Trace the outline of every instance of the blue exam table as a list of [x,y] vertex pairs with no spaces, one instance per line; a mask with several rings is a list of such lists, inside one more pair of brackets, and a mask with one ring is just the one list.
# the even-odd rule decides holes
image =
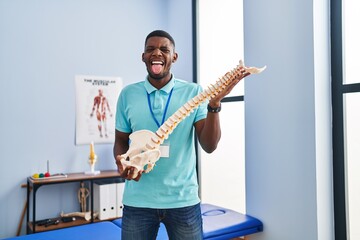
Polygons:
[[[228,209],[209,204],[201,204],[201,209],[203,220],[203,232],[204,240],[225,240],[237,237],[244,236],[258,232],[263,231],[263,225],[261,221],[251,216],[242,214],[238,212]],[[164,224],[160,224],[157,240],[167,240],[168,238]],[[113,223],[120,227],[121,227],[121,218],[113,221]]]
[[[263,225],[261,221],[253,217],[228,209],[209,204],[203,203],[201,206],[203,221],[204,240],[226,240],[263,231]],[[106,221],[55,230],[11,238],[7,238],[6,240],[100,240],[104,239],[109,240],[121,240],[121,218],[111,221]],[[162,223],[161,225],[158,234],[157,240],[167,240],[168,238],[165,227]]]
[[107,221],[103,221],[105,222],[100,222],[78,226],[73,227],[65,228],[32,234],[11,238],[5,240],[106,240],[121,240],[121,228],[120,228],[111,222]]

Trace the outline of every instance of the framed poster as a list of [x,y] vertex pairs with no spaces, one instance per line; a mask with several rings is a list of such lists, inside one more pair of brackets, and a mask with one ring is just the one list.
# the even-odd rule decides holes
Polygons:
[[115,119],[117,99],[122,88],[122,81],[120,77],[109,77],[82,75],[75,75],[76,97],[76,134],[75,141],[76,145],[83,144],[90,144],[91,142],[98,143],[113,143],[115,138]]

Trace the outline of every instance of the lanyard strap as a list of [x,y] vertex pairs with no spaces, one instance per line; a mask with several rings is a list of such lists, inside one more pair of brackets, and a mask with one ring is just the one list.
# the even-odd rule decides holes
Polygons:
[[164,112],[162,119],[161,125],[159,123],[155,117],[154,113],[151,106],[150,95],[151,94],[147,93],[149,110],[150,110],[152,117],[159,128],[160,127],[165,121],[165,119],[169,104],[172,94],[173,90],[173,87],[171,90],[168,98],[167,101]]

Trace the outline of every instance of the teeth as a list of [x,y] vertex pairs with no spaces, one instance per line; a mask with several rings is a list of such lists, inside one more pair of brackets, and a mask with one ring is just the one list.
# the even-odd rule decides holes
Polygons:
[[160,65],[164,64],[160,61],[152,61],[152,64],[156,65],[154,64],[160,64]]

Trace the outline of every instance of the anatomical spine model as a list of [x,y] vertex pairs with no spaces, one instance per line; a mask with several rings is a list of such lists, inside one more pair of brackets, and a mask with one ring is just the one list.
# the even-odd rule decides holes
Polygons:
[[266,67],[261,68],[251,67],[245,67],[242,61],[240,61],[238,66],[231,71],[227,73],[222,77],[213,85],[211,84],[209,87],[199,94],[191,99],[182,106],[163,123],[155,133],[148,130],[142,130],[134,132],[129,136],[130,140],[130,145],[128,151],[120,156],[123,167],[131,166],[135,167],[134,178],[138,175],[138,172],[144,170],[145,174],[151,171],[155,165],[155,162],[159,160],[161,154],[159,148],[164,141],[171,134],[178,124],[200,105],[208,99],[209,100],[219,94],[225,87],[227,85],[234,80],[241,74],[249,73],[252,74],[256,74],[262,72]]

